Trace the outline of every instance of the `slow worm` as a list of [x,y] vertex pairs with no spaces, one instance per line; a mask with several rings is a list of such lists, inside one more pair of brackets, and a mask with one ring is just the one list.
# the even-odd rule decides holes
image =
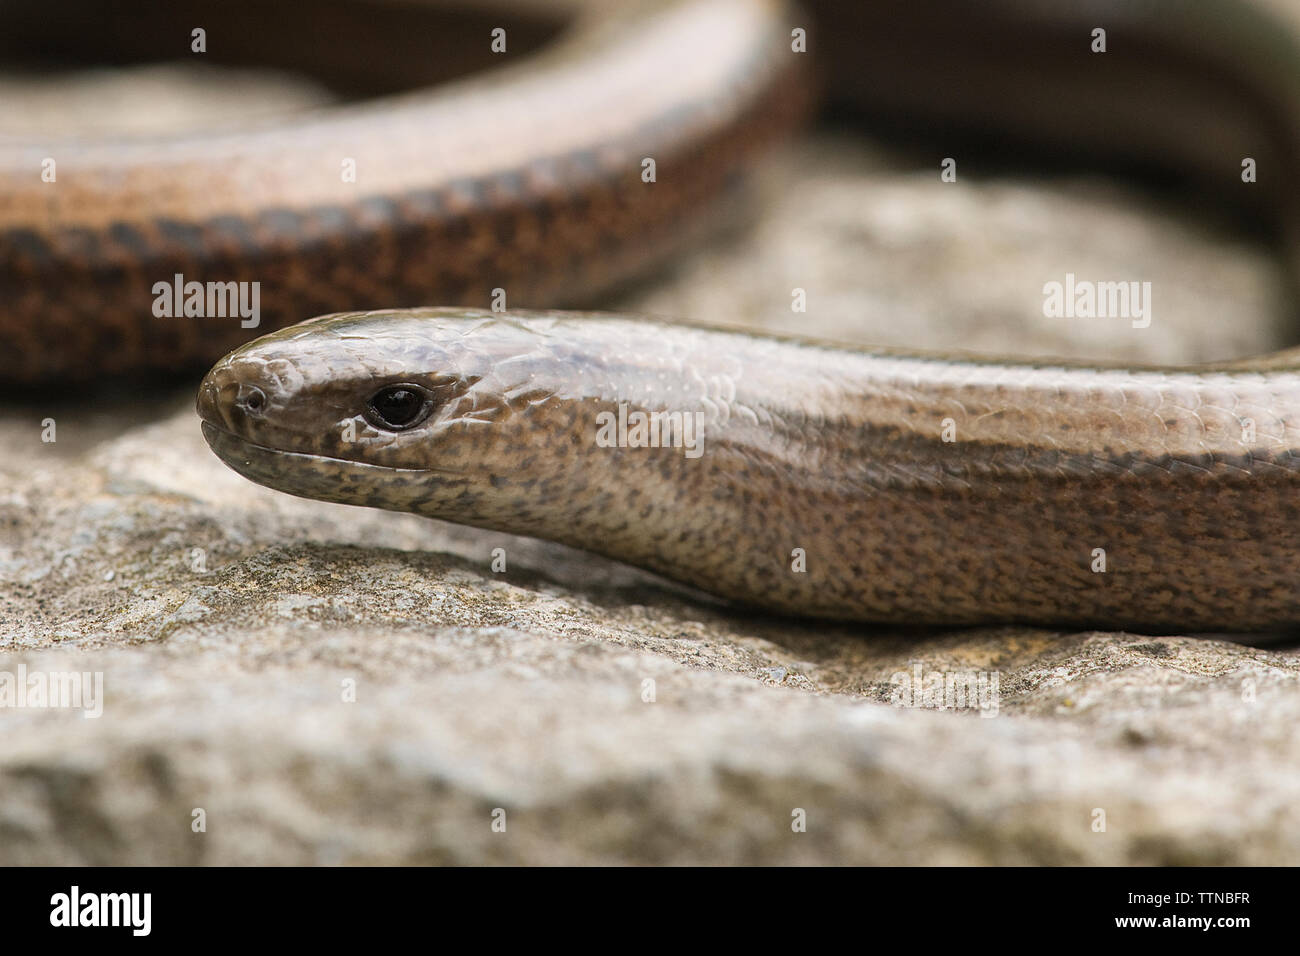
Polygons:
[[[1300,364],[1290,355],[1190,369],[1108,367],[869,351],[613,316],[444,309],[341,313],[284,329],[236,349],[207,374],[197,400],[206,439],[224,462],[251,479],[296,495],[401,510],[552,539],[603,553],[752,606],[831,618],[937,624],[1024,622],[1169,630],[1266,629],[1300,621]],[[673,249],[691,221],[802,114],[808,72],[873,115],[991,132],[1100,159],[1179,173],[1288,231],[1296,220],[1300,86],[1296,6],[1278,0],[1052,4],[1046,0],[813,5],[808,55],[791,48],[803,14],[765,0],[684,0],[589,16],[572,32],[502,71],[269,129],[154,143],[69,144],[70,186],[42,193],[29,179],[41,145],[0,151],[0,188],[13,198],[0,217],[0,376],[10,382],[177,366],[237,342],[236,322],[152,322],[140,306],[141,277],[222,266],[233,279],[260,275],[271,288],[268,325],[326,309],[485,301],[494,286],[538,307],[590,300]],[[355,153],[367,175],[362,189],[340,190],[334,163]],[[1108,52],[1089,49],[1096,26],[1107,29]],[[658,182],[640,178],[649,156],[658,158]],[[1256,183],[1242,180],[1245,158],[1260,170]]]
[[344,314],[316,319],[251,342],[218,363],[202,384],[197,404],[207,442],[228,465],[256,482],[301,496],[401,510],[565,542],[636,564],[738,601],[780,611],[837,618],[954,624],[1005,621],[1203,630],[1267,628],[1300,616],[1300,457],[1300,371],[1217,369],[1186,371],[1078,368],[881,353],[597,315],[475,313],[451,309]]

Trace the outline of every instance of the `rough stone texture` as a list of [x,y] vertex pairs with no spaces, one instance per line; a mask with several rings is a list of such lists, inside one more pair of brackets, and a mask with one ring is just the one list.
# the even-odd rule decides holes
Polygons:
[[[102,671],[103,716],[36,707],[0,709],[0,863],[1300,863],[1300,657],[1293,643],[1000,628],[946,633],[827,626],[737,612],[636,571],[550,544],[287,497],[244,482],[205,450],[185,385],[135,396],[10,396],[0,414],[0,672]],[[1271,347],[1281,310],[1276,268],[1262,250],[1111,186],[967,177],[941,185],[935,157],[882,154],[851,139],[818,137],[769,170],[757,220],[694,257],[674,275],[624,301],[650,312],[893,344],[1177,361],[1246,354]],[[1071,270],[1081,277],[1153,280],[1156,318],[1150,329],[1042,318],[1041,285]],[[994,708],[900,706],[900,676],[997,673]],[[790,313],[790,289],[807,289],[809,313]],[[57,420],[57,443],[40,442],[43,418]],[[508,570],[490,570],[492,548],[506,548]],[[194,808],[206,811],[206,832],[192,832]],[[797,808],[806,812],[806,833],[791,830]],[[491,829],[495,809],[505,810],[506,832]]]

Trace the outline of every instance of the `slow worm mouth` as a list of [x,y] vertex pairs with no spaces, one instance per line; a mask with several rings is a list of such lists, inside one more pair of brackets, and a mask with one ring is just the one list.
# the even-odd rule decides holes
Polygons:
[[324,463],[335,462],[342,464],[363,464],[329,457],[289,451],[259,444],[244,438],[204,418],[201,422],[202,433],[211,450],[225,463],[242,474],[246,474],[240,463],[247,467],[278,462],[286,464],[295,461]]
[[[393,474],[412,476],[434,474],[451,476],[456,474],[448,470],[425,468],[414,469],[374,464],[329,456],[283,450],[252,442],[204,419],[200,424],[205,440],[215,455],[235,471],[259,483],[297,494],[310,495],[310,491],[286,487],[285,482],[297,479],[300,473],[309,472],[316,475],[325,470],[349,470],[356,473]],[[272,480],[281,475],[286,481]]]

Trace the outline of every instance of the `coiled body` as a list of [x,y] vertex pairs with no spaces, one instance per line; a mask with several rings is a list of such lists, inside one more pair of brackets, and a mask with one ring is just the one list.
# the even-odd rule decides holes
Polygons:
[[[1049,0],[924,0],[903,4],[808,0],[806,10],[778,0],[639,0],[629,3],[513,3],[508,0],[321,0],[289,16],[277,0],[130,0],[124,2],[0,0],[0,62],[41,55],[51,62],[140,57],[276,63],[308,72],[361,101],[258,125],[145,137],[8,134],[0,114],[0,386],[153,375],[200,368],[254,335],[324,312],[419,305],[489,306],[503,292],[512,308],[598,307],[600,295],[677,253],[710,221],[756,158],[806,115],[812,74],[835,101],[897,124],[945,131],[957,145],[961,133],[1178,175],[1291,233],[1300,216],[1292,183],[1300,164],[1300,15],[1293,0],[1093,0],[1065,5]],[[235,312],[227,297],[191,309],[164,291],[193,284],[258,283],[256,317]],[[1241,182],[1243,157],[1257,164],[1256,182]],[[194,54],[192,32],[205,24],[205,52]],[[1105,30],[1105,52],[1095,52],[1097,29]]]
[[[252,336],[327,310],[441,303],[488,304],[498,288],[516,305],[579,304],[643,271],[680,247],[766,143],[782,138],[805,109],[807,94],[775,4],[764,0],[697,0],[580,17],[557,43],[532,56],[509,58],[510,36],[526,32],[537,12],[503,10],[470,42],[491,62],[491,22],[506,32],[502,69],[437,87],[252,128],[147,138],[21,139],[0,138],[0,384],[129,376],[203,366]],[[173,286],[179,283],[258,282],[257,327],[230,307],[158,314],[158,283]],[[229,30],[208,37],[213,50],[256,41],[256,23],[273,16],[275,3],[247,0],[234,6],[253,22],[200,4],[194,14],[228,17]],[[423,47],[393,41],[410,63],[378,62],[373,68],[419,74],[420,60],[438,54],[436,34]],[[355,1],[325,6],[356,9],[342,30],[362,27],[372,5]],[[159,39],[178,57],[188,53],[188,28]],[[321,39],[344,66],[350,58],[346,36]],[[299,18],[290,18],[287,47],[302,46]],[[103,11],[73,3],[70,7],[93,24]],[[647,158],[654,161],[654,182],[643,178]]]

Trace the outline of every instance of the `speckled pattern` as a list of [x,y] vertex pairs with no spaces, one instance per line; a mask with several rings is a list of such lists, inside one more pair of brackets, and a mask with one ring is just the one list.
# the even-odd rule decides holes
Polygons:
[[[1195,630],[1267,628],[1300,622],[1300,374],[1281,360],[1268,372],[1224,366],[1179,371],[1078,367],[854,351],[825,345],[601,315],[467,312],[447,309],[350,314],[312,320],[246,345],[219,363],[204,381],[197,404],[209,444],[233,469],[262,484],[301,496],[405,511],[560,541],[638,565],[737,601],[778,611],[863,620],[948,624],[997,621]],[[604,447],[598,440],[601,412],[617,416],[620,403],[629,411],[700,413],[702,454],[692,459],[682,447]],[[434,411],[424,423],[397,433],[370,425],[363,409],[377,389],[397,382],[420,386],[434,396]]]

